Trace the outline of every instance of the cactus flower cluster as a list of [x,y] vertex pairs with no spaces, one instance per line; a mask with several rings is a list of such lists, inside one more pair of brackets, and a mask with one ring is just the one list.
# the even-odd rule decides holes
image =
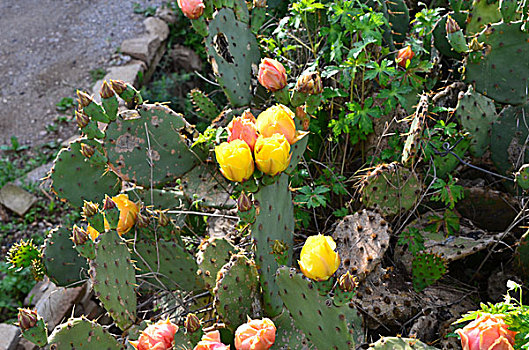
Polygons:
[[228,140],[215,148],[216,159],[224,176],[231,181],[242,182],[250,178],[256,167],[265,174],[273,176],[285,170],[290,162],[290,145],[297,141],[299,134],[296,130],[294,119],[294,114],[288,107],[279,104],[271,107],[262,112],[256,119],[248,110],[240,117],[234,118],[228,127],[229,135]]
[[487,313],[483,313],[477,318],[462,329],[455,330],[460,336],[463,350],[512,350],[514,345],[516,332],[509,330],[504,320],[502,315],[495,315]]
[[302,272],[305,276],[316,281],[327,281],[336,271],[340,264],[340,258],[337,252],[334,251],[336,244],[332,238],[332,237],[319,234],[317,235],[308,237],[301,251],[300,256],[299,265]]

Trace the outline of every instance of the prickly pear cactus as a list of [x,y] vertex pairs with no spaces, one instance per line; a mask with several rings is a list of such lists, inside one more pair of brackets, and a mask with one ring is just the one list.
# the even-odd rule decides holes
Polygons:
[[376,342],[370,345],[369,349],[382,350],[413,350],[417,349],[430,350],[437,350],[437,348],[428,345],[424,343],[417,339],[410,338],[392,337],[383,337]]
[[515,180],[517,185],[521,188],[525,190],[529,190],[529,164],[524,164],[515,175]]
[[135,322],[136,318],[137,296],[134,289],[136,285],[135,268],[132,262],[129,250],[116,231],[107,231],[100,236],[101,238],[96,247],[96,258],[90,262],[90,275],[95,293],[98,298],[120,329],[125,330]]
[[339,307],[333,306],[332,302],[328,304],[325,297],[321,296],[312,282],[305,279],[302,275],[295,272],[295,270],[284,267],[280,267],[277,272],[277,282],[280,296],[293,319],[296,327],[303,331],[309,341],[315,345],[317,349],[354,349],[356,342],[356,332],[361,332],[361,319],[356,312],[356,310],[348,305]]
[[87,260],[79,255],[78,251],[74,248],[74,244],[70,238],[71,234],[71,230],[61,227],[51,230],[44,243],[43,253],[43,261],[46,268],[46,273],[52,282],[59,286],[67,287],[73,285],[86,279],[86,274],[88,270],[88,265]]
[[84,350],[102,349],[115,350],[122,350],[123,346],[117,342],[115,338],[110,334],[100,325],[83,318],[73,318],[64,323],[57,326],[49,338],[50,350],[67,350],[71,349]]
[[251,31],[248,24],[237,19],[233,10],[226,8],[222,8],[216,13],[214,18],[209,22],[208,29],[209,34],[206,39],[206,46],[210,60],[218,81],[228,98],[232,106],[237,107],[248,105],[253,97],[251,89],[252,66],[258,65],[260,57],[259,48],[255,36]]
[[61,150],[54,162],[54,165],[51,171],[52,187],[53,191],[63,200],[67,201],[74,206],[81,207],[85,201],[99,202],[103,200],[105,194],[112,196],[118,194],[121,189],[121,183],[116,175],[108,169],[107,165],[96,164],[86,159],[81,152],[81,144],[95,144],[98,141],[82,140],[71,142],[69,147]]
[[466,29],[466,34],[470,36],[480,32],[489,24],[494,23],[501,21],[502,17],[499,8],[499,1],[481,0],[475,0],[472,5],[471,11],[469,15],[469,22]]
[[232,255],[236,254],[237,248],[229,241],[225,238],[211,238],[205,241],[200,245],[196,260],[199,266],[198,274],[204,279],[206,287],[211,290],[215,287],[218,273],[224,265],[230,261]]
[[213,293],[215,296],[215,308],[223,321],[230,330],[235,331],[238,326],[246,322],[248,317],[253,319],[262,317],[262,309],[260,297],[260,289],[257,269],[254,262],[250,260],[243,255],[234,255],[228,264],[224,265],[219,272],[215,287]]
[[159,240],[157,242],[149,241],[138,241],[132,244],[133,258],[136,262],[138,273],[143,276],[138,278],[140,281],[149,281],[149,286],[153,285],[164,290],[179,290],[190,291],[203,289],[204,285],[203,281],[197,274],[198,266],[193,256],[182,247],[176,243]]
[[471,138],[469,150],[473,156],[480,157],[485,153],[490,143],[490,136],[492,129],[492,124],[498,119],[493,101],[487,97],[474,91],[471,86],[468,91],[459,100],[455,111],[455,115],[459,118],[463,127],[470,132]]
[[428,286],[433,284],[447,272],[446,261],[442,258],[435,254],[422,252],[414,256],[412,263],[412,275],[413,287],[418,293]]
[[467,15],[463,13],[459,12],[450,12],[439,19],[435,26],[433,31],[434,43],[435,47],[445,56],[457,59],[461,59],[462,55],[454,50],[452,48],[447,38],[446,27],[446,23],[448,16],[452,17],[458,24],[463,30],[466,26],[466,21]]
[[[280,314],[282,309],[282,302],[278,295],[278,286],[275,282],[277,269],[281,264],[291,265],[292,261],[292,254],[294,223],[293,206],[291,196],[289,189],[289,177],[283,173],[274,184],[262,187],[254,196],[255,201],[259,203],[258,213],[251,229],[252,238],[256,245],[255,257],[260,276],[260,281],[263,291],[263,300],[265,313],[270,316],[275,316]],[[277,246],[276,242],[280,243],[287,248],[282,253],[286,260],[278,263],[276,253],[273,246]]]
[[200,156],[190,149],[192,140],[187,138],[186,133],[192,133],[193,129],[184,119],[181,115],[174,112],[164,105],[155,104],[139,106],[133,117],[129,116],[125,120],[122,116],[108,126],[105,146],[108,154],[108,158],[112,168],[122,179],[134,182],[138,185],[147,188],[153,186],[157,187],[171,181],[187,172],[200,162]]
[[182,177],[181,182],[181,189],[187,199],[190,203],[199,202],[202,206],[225,209],[229,209],[234,208],[235,203],[230,197],[231,187],[230,183],[226,180],[220,172],[217,166],[209,163],[205,163],[196,167]]
[[410,17],[408,8],[404,0],[384,0],[382,3],[382,10],[389,24],[389,28],[387,28],[384,35],[386,40],[392,45],[401,46],[406,39],[406,36],[409,30]]
[[527,89],[529,82],[529,62],[525,59],[529,50],[529,34],[521,30],[521,21],[511,23],[498,23],[487,27],[478,35],[477,40],[485,45],[483,49],[476,59],[467,59],[465,69],[465,81],[475,85],[475,90],[500,103],[523,104],[528,100]]
[[274,345],[278,349],[284,349],[303,350],[314,349],[314,345],[309,341],[303,332],[296,328],[294,319],[291,316],[288,310],[284,309],[281,315],[274,319],[274,323],[277,329],[276,334]]
[[189,95],[194,107],[195,111],[202,117],[206,119],[211,120],[215,119],[220,113],[217,107],[206,94],[198,89],[194,89],[190,91]]
[[366,207],[380,209],[384,215],[395,215],[413,208],[420,195],[421,189],[421,184],[417,176],[413,171],[400,166],[397,162],[389,164],[381,164],[365,175],[361,180],[361,188],[362,200]]
[[21,329],[22,336],[26,339],[35,344],[41,347],[45,347],[48,343],[48,334],[47,326],[43,318],[35,312],[34,313],[36,316],[36,322],[33,326],[25,329],[21,326],[19,321],[19,326]]
[[42,252],[40,248],[35,245],[31,240],[25,241],[23,240],[12,245],[7,254],[6,261],[13,268],[20,270],[24,268],[30,268],[33,275],[36,280],[41,280],[44,276],[46,272],[43,262]]

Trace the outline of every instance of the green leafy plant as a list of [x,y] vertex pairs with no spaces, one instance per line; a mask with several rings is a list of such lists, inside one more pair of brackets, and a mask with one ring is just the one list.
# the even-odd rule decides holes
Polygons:
[[464,197],[464,190],[462,186],[456,184],[457,180],[452,177],[450,174],[446,183],[443,179],[438,178],[434,184],[432,185],[432,189],[437,190],[436,194],[432,195],[431,199],[435,201],[440,201],[444,203],[449,209],[453,209],[456,203]]

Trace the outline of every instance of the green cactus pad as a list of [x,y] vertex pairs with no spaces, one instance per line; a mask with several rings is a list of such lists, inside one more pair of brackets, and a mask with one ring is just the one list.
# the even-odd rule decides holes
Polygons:
[[158,240],[158,242],[148,241],[137,241],[131,249],[133,250],[133,258],[139,271],[137,272],[139,281],[148,281],[150,285],[154,285],[165,290],[180,290],[191,291],[205,288],[202,280],[197,274],[198,266],[193,256],[182,247],[175,243],[162,240]]
[[142,105],[138,107],[137,113],[133,112],[134,116],[127,119],[120,118],[115,122],[110,124],[107,130],[107,137],[105,144],[112,169],[125,180],[134,182],[138,185],[147,188],[153,186],[158,187],[177,178],[193,168],[198,161],[197,157],[190,149],[191,141],[184,135],[192,130],[191,126],[183,119],[182,115],[176,113],[166,106],[158,104],[153,105]]
[[215,296],[215,308],[223,321],[230,330],[235,331],[238,326],[246,322],[248,317],[253,319],[262,317],[262,309],[260,297],[260,289],[257,269],[254,262],[250,260],[243,255],[234,255],[228,264],[224,265],[218,274],[216,284],[213,293]]
[[465,78],[466,82],[474,84],[477,91],[500,103],[523,104],[528,100],[527,89],[529,82],[529,62],[526,58],[529,51],[529,33],[521,31],[521,21],[512,23],[498,23],[486,28],[478,37],[478,41],[485,45],[480,59],[468,60],[465,67]]
[[386,215],[394,215],[412,209],[419,197],[421,190],[421,183],[418,177],[414,172],[399,165],[395,162],[390,164],[381,164],[364,176],[361,181],[361,186],[362,200],[367,208],[378,208]]
[[419,253],[414,258],[412,262],[412,280],[414,289],[418,292],[431,285],[443,276],[447,271],[446,263],[439,255],[428,253]]
[[466,34],[469,36],[473,35],[483,30],[488,24],[492,23],[496,23],[501,21],[502,17],[499,8],[499,1],[481,0],[475,0],[473,3],[472,9],[469,15],[470,20],[467,26],[466,30]]
[[[355,349],[355,332],[361,331],[361,320],[354,308],[350,311],[351,307],[348,305],[337,307],[332,304],[332,301],[328,303],[325,297],[320,296],[313,283],[305,279],[302,274],[296,273],[294,269],[290,269],[286,267],[282,267],[277,270],[277,282],[279,294],[281,298],[295,322],[295,326],[301,330],[306,335],[308,340],[318,349]],[[354,317],[354,319],[348,317]]]
[[45,347],[48,343],[47,328],[46,324],[43,319],[39,314],[37,317],[37,323],[32,327],[28,329],[22,331],[22,336],[29,341],[41,347]]
[[194,89],[188,94],[193,104],[195,111],[202,117],[206,119],[211,120],[215,119],[220,113],[217,107],[206,94],[198,89]]
[[80,350],[92,350],[96,349],[115,350],[113,349],[119,350],[123,349],[123,346],[117,342],[117,340],[100,325],[83,318],[73,318],[75,319],[70,319],[65,323],[58,325],[50,336],[49,338],[50,350],[69,350],[73,349]]
[[95,143],[98,141],[81,140],[71,142],[68,148],[63,148],[58,154],[51,171],[52,189],[62,200],[66,200],[72,205],[78,207],[82,207],[84,201],[101,202],[104,198],[105,194],[112,196],[118,194],[121,189],[121,183],[116,175],[105,166],[94,164],[85,159],[81,152],[81,143]]
[[229,100],[232,106],[238,107],[248,105],[253,98],[251,90],[252,67],[259,63],[260,55],[259,50],[255,36],[251,31],[247,23],[241,22],[237,20],[234,13],[231,9],[223,8],[218,11],[215,16],[210,22],[208,28],[209,34],[206,39],[206,46],[214,71],[217,76],[217,80],[223,89]]
[[384,0],[385,4],[384,9],[384,14],[390,26],[389,31],[390,31],[393,43],[397,46],[402,46],[406,38],[409,28],[410,19],[409,15],[409,11],[405,1],[403,0]]
[[470,87],[468,91],[459,100],[455,112],[456,117],[458,117],[463,127],[470,132],[471,138],[469,150],[474,157],[481,157],[485,152],[489,146],[490,142],[490,135],[492,131],[492,124],[497,118],[495,107],[493,101],[485,96],[476,92]]
[[381,350],[413,350],[417,349],[430,350],[437,350],[437,348],[428,345],[424,343],[417,339],[412,338],[390,337],[383,337],[376,342],[370,345],[370,349]]
[[232,255],[233,255],[237,252],[237,248],[225,238],[211,238],[205,241],[200,245],[196,260],[199,266],[199,275],[201,275],[205,282],[206,288],[212,290],[215,286],[218,273],[224,265],[230,261]]
[[6,260],[12,267],[17,269],[21,269],[32,266],[33,261],[38,261],[42,262],[42,254],[40,249],[34,244],[32,240],[22,240],[14,244],[8,251]]
[[86,272],[88,268],[87,260],[79,255],[70,238],[71,234],[70,230],[62,227],[59,227],[52,230],[49,234],[44,243],[43,254],[43,259],[46,269],[46,273],[52,282],[59,286],[68,287],[86,279]]
[[529,164],[524,164],[515,175],[515,180],[517,185],[521,188],[525,190],[529,190]]
[[450,44],[447,39],[446,27],[446,23],[448,16],[452,17],[458,24],[463,30],[466,25],[466,20],[467,16],[466,13],[456,12],[450,12],[439,19],[435,26],[433,31],[434,43],[435,47],[444,55],[451,58],[459,59],[463,58],[461,54],[453,50]]
[[[460,163],[458,159],[452,154],[448,154],[445,156],[435,155],[433,158],[434,167],[436,176],[440,178],[444,178],[454,170]],[[459,158],[463,158],[465,153],[468,149],[470,145],[471,141],[468,137],[465,137],[465,135],[459,134],[458,137],[464,137],[456,146],[452,148],[452,152],[459,156]],[[431,172],[433,175],[433,168]]]
[[429,98],[427,94],[422,94],[415,110],[413,114],[411,123],[409,131],[403,148],[402,157],[402,163],[406,165],[412,160],[414,159],[418,149],[420,149],[418,144],[419,140],[422,135],[425,124],[426,125],[425,121],[428,114]]
[[310,342],[308,340],[304,333],[295,327],[295,323],[288,310],[284,309],[280,316],[273,320],[276,327],[276,336],[274,344],[274,348],[281,349],[303,350],[314,349],[314,345]]
[[275,184],[264,186],[258,191],[254,195],[255,202],[260,203],[255,222],[252,224],[251,233],[256,246],[255,258],[260,275],[260,281],[263,291],[263,298],[265,314],[272,317],[280,314],[282,310],[282,302],[278,295],[278,287],[275,281],[276,271],[279,265],[273,252],[274,241],[280,241],[287,249],[285,253],[287,266],[292,263],[292,255],[294,224],[293,206],[289,186],[289,177],[283,173]]
[[220,172],[216,164],[205,163],[196,167],[182,177],[181,185],[181,189],[188,201],[192,203],[198,201],[204,206],[216,208],[229,209],[234,208],[236,203],[230,198],[231,185]]
[[129,250],[116,231],[108,231],[101,235],[101,239],[96,246],[96,258],[90,262],[90,275],[95,293],[98,298],[120,329],[125,330],[135,322],[136,317],[137,297],[134,289],[136,285],[135,268],[132,262]]
[[[135,201],[141,201],[144,207],[151,209],[164,210],[168,209],[171,210],[185,210],[189,208],[189,204],[185,199],[183,192],[179,191],[155,189],[150,190],[146,189],[135,188],[126,192],[131,200]],[[186,214],[173,214],[165,213],[172,219],[174,224],[178,227],[183,227],[185,223]]]
[[524,116],[529,115],[529,108],[526,106],[522,107],[510,106],[504,109],[500,114],[499,118],[493,123],[490,150],[491,148],[491,158],[494,164],[499,171],[504,174],[511,174],[518,169],[516,168],[521,164],[529,162],[529,149],[524,145],[529,134],[529,130],[524,121]]

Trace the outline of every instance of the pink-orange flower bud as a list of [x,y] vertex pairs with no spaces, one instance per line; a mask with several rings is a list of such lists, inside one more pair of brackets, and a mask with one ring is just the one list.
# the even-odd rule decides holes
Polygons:
[[220,337],[220,333],[218,330],[216,331],[209,332],[202,336],[202,338],[198,344],[197,344],[193,350],[230,350],[230,345],[224,345],[221,341]]
[[19,311],[18,316],[18,323],[19,327],[23,330],[26,330],[31,328],[35,326],[38,320],[38,316],[36,311],[34,310],[19,308],[18,311]]
[[455,330],[460,336],[463,350],[513,350],[516,332],[508,330],[508,327],[503,319],[503,315],[495,315],[486,313],[481,315],[462,329]]
[[186,317],[185,322],[184,320],[184,325],[188,333],[192,333],[196,332],[201,328],[201,324],[200,320],[195,314],[191,313],[189,313]]
[[205,6],[203,2],[203,0],[177,0],[178,4],[184,15],[190,19],[197,19],[202,16],[203,12],[204,12]]
[[238,350],[267,350],[274,344],[276,335],[276,328],[273,322],[267,318],[261,320],[257,319],[253,320],[249,319],[248,322],[238,327],[235,333],[235,348]]
[[237,207],[239,211],[244,212],[251,210],[253,208],[253,204],[251,200],[245,192],[242,192],[238,199],[237,200]]
[[300,76],[297,81],[295,86],[295,90],[308,94],[312,95],[319,94],[323,92],[323,88],[321,78],[318,72],[308,72]]
[[88,232],[81,228],[76,225],[73,226],[72,235],[72,241],[73,241],[75,245],[84,245],[89,238],[89,236]]
[[138,341],[130,342],[135,349],[140,350],[168,350],[173,349],[174,336],[178,329],[179,328],[168,319],[165,321],[160,321],[147,327],[142,333],[139,338]]
[[283,89],[286,86],[287,82],[286,70],[282,64],[276,60],[268,58],[264,58],[259,65],[258,80],[260,84],[269,90],[273,92]]
[[396,60],[398,65],[404,68],[406,68],[406,67],[408,63],[406,62],[411,61],[411,60],[414,56],[416,54],[412,51],[411,46],[407,46],[407,47],[400,49],[397,54]]
[[228,127],[229,133],[228,142],[238,139],[242,140],[247,143],[251,150],[254,150],[255,143],[258,137],[257,130],[255,123],[249,120],[242,117],[236,117],[229,123]]

